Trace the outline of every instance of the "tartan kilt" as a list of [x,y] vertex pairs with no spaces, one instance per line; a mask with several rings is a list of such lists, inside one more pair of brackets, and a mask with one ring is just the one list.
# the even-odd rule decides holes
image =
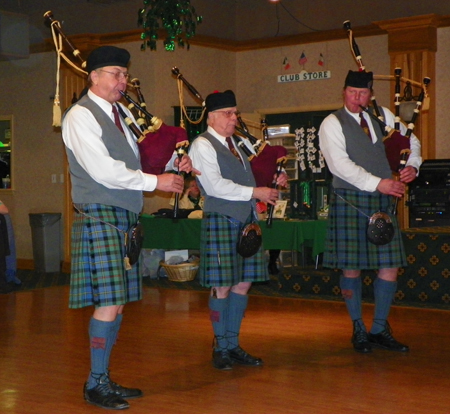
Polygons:
[[[389,214],[392,203],[392,197],[378,193],[372,194],[343,189],[336,189],[331,198],[326,240],[323,261],[323,266],[335,269],[355,270],[393,268],[407,266],[406,257],[399,227],[396,216]],[[395,230],[394,239],[386,245],[378,246],[368,242],[366,233],[369,219],[364,214],[369,216],[379,211],[387,212],[390,216]],[[335,194],[337,193],[364,213],[358,211]]]
[[139,262],[133,265],[130,271],[125,270],[124,259],[125,254],[124,239],[124,233],[111,226],[112,225],[123,231],[127,230],[138,221],[138,215],[122,208],[98,204],[76,204],[77,208],[91,217],[75,212],[72,233],[71,275],[70,282],[69,308],[79,308],[92,305],[100,307],[125,304],[132,301],[140,300],[142,296],[142,281],[139,270]]
[[236,219],[216,213],[205,213],[201,226],[200,265],[198,277],[202,286],[210,287],[233,286],[241,282],[259,282],[269,280],[268,270],[266,265],[263,245],[259,250],[255,255],[248,258],[244,258],[237,253],[237,243],[240,231],[244,224]]

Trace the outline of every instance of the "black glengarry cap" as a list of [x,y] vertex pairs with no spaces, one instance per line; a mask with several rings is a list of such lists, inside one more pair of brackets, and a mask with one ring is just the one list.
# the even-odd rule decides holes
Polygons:
[[225,90],[227,91],[221,92],[215,91],[207,96],[205,101],[205,105],[208,112],[215,111],[224,108],[236,107],[237,106],[234,92],[230,90]]
[[345,82],[344,87],[350,86],[351,87],[372,89],[373,85],[373,72],[359,71],[353,71],[349,70]]
[[96,69],[108,66],[114,66],[127,67],[130,59],[130,53],[125,49],[120,48],[113,46],[101,46],[90,53],[87,59],[87,65],[86,69],[88,73]]

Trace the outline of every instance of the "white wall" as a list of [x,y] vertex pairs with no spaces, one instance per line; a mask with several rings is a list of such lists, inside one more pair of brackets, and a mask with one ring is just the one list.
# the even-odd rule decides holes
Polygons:
[[51,175],[56,173],[58,178],[64,172],[63,167],[64,154],[62,142],[59,134],[55,132],[52,126],[52,115],[53,101],[49,98],[54,95],[55,64],[54,53],[30,55],[30,59],[5,62],[0,62],[0,89],[1,93],[0,104],[0,114],[14,116],[13,159],[13,170],[12,174],[13,186],[13,191],[0,191],[0,199],[10,208],[15,230],[18,257],[25,258],[32,258],[31,233],[28,214],[43,212],[62,212],[64,203],[64,184],[59,183],[51,184]]
[[[342,89],[348,70],[359,70],[351,56],[347,39],[328,42],[242,52],[237,54],[237,83],[238,103],[243,111],[250,112],[258,108],[284,108],[318,106],[323,105],[340,106],[342,102]],[[358,44],[363,55],[366,69],[377,74],[389,74],[389,57],[387,53],[387,36],[381,36],[358,39]],[[298,73],[303,69],[309,72],[324,70],[332,71],[330,80],[305,81],[288,83],[277,83],[277,75]],[[380,104],[389,106],[389,82],[379,81],[374,84],[375,93]],[[304,65],[299,65],[298,60],[303,52],[309,61]],[[284,70],[282,62],[286,56],[291,66],[288,70]],[[323,67],[317,64],[321,52],[325,63]]]
[[[346,39],[327,42],[240,52],[236,53],[204,47],[192,46],[190,51],[178,49],[174,52],[165,52],[160,46],[157,52],[140,52],[140,41],[120,45],[130,50],[132,57],[130,73],[141,80],[141,86],[150,112],[161,118],[168,124],[173,125],[173,106],[179,105],[177,82],[171,73],[171,67],[177,66],[186,79],[205,97],[214,90],[232,89],[236,92],[239,108],[244,112],[253,112],[262,108],[303,108],[313,106],[340,106],[343,82],[348,70],[358,69],[353,60]],[[55,131],[51,125],[53,103],[49,96],[54,95],[56,66],[54,53],[33,54],[26,60],[0,62],[0,115],[15,115],[14,154],[14,168],[13,172],[14,188],[12,192],[0,190],[0,198],[11,208],[17,241],[18,258],[32,259],[31,233],[28,214],[39,212],[63,212],[64,202],[64,184],[51,184],[51,175],[64,173],[64,152],[59,130]],[[450,28],[438,29],[438,46],[436,74],[437,106],[436,137],[438,158],[450,158],[450,145],[447,139],[450,121],[447,116],[448,100],[450,89],[448,73]],[[367,69],[377,74],[388,74],[390,59],[387,50],[387,35],[357,39]],[[307,81],[284,84],[277,83],[277,76],[286,73],[297,73],[303,68],[296,63],[302,52],[307,56],[306,71],[314,71],[322,69],[317,63],[320,52],[324,55],[325,63],[324,69],[332,72],[331,80]],[[378,103],[388,107],[394,98],[389,95],[389,83],[385,81],[376,81],[374,86]],[[198,104],[184,88],[185,105],[194,105]],[[285,56],[290,60],[291,68],[285,72],[282,63]]]

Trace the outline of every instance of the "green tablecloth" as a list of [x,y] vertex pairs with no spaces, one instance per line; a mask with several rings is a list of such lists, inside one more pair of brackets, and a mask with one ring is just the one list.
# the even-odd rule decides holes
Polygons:
[[[263,245],[266,250],[278,249],[283,250],[292,250],[301,251],[304,246],[312,247],[312,256],[314,257],[324,251],[324,247],[327,223],[327,220],[313,220],[309,221],[293,220],[286,221],[280,220],[274,220],[271,228],[267,228],[265,222],[260,222],[263,235]],[[140,217],[144,227],[145,236],[144,239],[144,248],[153,249],[163,249],[167,250],[186,249],[198,250],[200,245],[200,231],[201,219],[182,219],[174,220],[167,218],[159,218],[144,214]]]

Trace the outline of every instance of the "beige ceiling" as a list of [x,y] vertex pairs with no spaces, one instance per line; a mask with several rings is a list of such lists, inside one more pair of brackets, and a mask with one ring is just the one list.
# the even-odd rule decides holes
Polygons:
[[[361,0],[281,0],[277,5],[266,0],[191,0],[199,15],[203,15],[203,23],[199,25],[197,33],[232,40],[248,40],[336,29],[340,29],[344,20],[350,20],[353,28],[367,25],[379,21],[427,14],[450,15],[450,0],[379,0],[375,1]],[[0,10],[29,15],[31,43],[39,43],[50,35],[42,17],[46,11],[51,10],[57,20],[61,22],[67,35],[86,33],[111,33],[138,29],[137,21],[138,9],[144,5],[142,0],[0,0]]]

